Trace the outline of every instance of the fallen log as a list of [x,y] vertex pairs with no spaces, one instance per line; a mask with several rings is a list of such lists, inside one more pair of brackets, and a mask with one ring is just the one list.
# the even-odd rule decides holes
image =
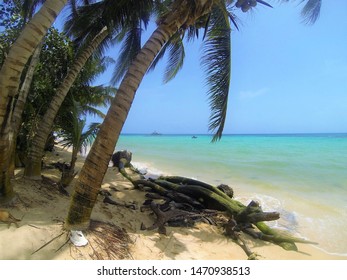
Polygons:
[[162,195],[166,195],[167,191],[166,189],[155,183],[147,180],[141,179],[140,180],[132,181],[132,182],[135,187],[135,188],[144,189],[144,187],[148,187],[154,191],[157,192]]
[[248,206],[237,215],[236,220],[240,222],[256,223],[260,221],[271,221],[276,220],[280,218],[280,216],[278,212],[263,212],[258,202],[252,201],[251,201]]
[[179,176],[167,176],[165,177],[161,177],[158,179],[163,179],[163,180],[177,184],[182,185],[198,186],[214,192],[222,197],[226,199],[230,198],[228,195],[216,187],[213,186],[204,182],[193,179],[188,178]]
[[[179,176],[167,176],[156,179],[142,180],[131,181],[135,187],[142,188],[146,187],[153,191],[158,193],[162,196],[167,197],[173,200],[178,201],[172,197],[172,193],[179,193],[191,198],[204,208],[209,209],[213,209],[226,212],[228,216],[233,218],[238,224],[242,231],[255,238],[271,242],[287,250],[297,250],[295,243],[317,244],[317,243],[293,236],[288,233],[270,227],[263,221],[272,221],[280,218],[279,212],[263,212],[260,206],[257,202],[253,201],[247,206],[229,196],[218,188],[200,181]],[[250,228],[249,224],[253,224],[259,231],[257,232]],[[244,242],[239,239],[241,246]],[[194,209],[198,208],[191,204]]]

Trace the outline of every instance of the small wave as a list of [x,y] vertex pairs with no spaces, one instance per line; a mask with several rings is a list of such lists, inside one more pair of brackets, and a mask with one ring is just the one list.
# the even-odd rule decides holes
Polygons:
[[347,257],[347,253],[340,253],[334,252],[330,252],[316,245],[311,245],[315,248],[329,255],[344,257]]
[[146,179],[151,178],[155,179],[159,177],[167,174],[161,170],[157,169],[153,167],[148,163],[140,162],[132,162],[132,165],[142,173]]

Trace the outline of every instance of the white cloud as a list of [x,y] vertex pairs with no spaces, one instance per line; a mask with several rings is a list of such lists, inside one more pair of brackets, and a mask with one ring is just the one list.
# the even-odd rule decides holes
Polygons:
[[270,91],[269,90],[268,88],[262,88],[262,89],[251,91],[252,90],[246,91],[241,91],[239,94],[240,99],[252,99],[265,94]]

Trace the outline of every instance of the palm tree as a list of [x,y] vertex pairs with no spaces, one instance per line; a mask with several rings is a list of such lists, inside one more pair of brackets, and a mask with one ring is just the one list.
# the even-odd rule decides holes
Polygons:
[[[135,93],[141,81],[151,64],[162,48],[167,43],[170,38],[180,30],[185,30],[196,22],[200,18],[210,14],[213,19],[215,24],[219,27],[217,33],[210,31],[210,39],[213,41],[223,33],[225,39],[223,47],[218,48],[225,60],[218,60],[216,52],[211,50],[214,63],[210,69],[211,79],[215,113],[213,113],[211,120],[211,128],[217,128],[216,137],[220,137],[225,118],[226,103],[228,92],[230,73],[230,32],[230,26],[227,18],[220,16],[225,14],[226,10],[224,1],[216,0],[211,1],[203,0],[187,1],[189,0],[177,0],[172,3],[170,11],[164,15],[159,19],[157,28],[138,54],[126,73],[119,87],[117,94],[113,100],[93,145],[87,157],[76,184],[66,223],[66,228],[82,230],[88,227],[90,216],[98,194],[102,181],[121,131],[135,96]],[[223,71],[216,72],[217,60],[222,64],[217,66]],[[217,46],[212,42],[211,45]],[[218,81],[219,77],[223,79]],[[223,74],[222,78],[219,73]]]
[[[82,49],[60,86],[57,90],[43,118],[45,120],[35,132],[35,136],[29,149],[27,161],[24,175],[33,179],[41,179],[41,163],[44,152],[45,144],[54,124],[54,120],[70,88],[76,79],[78,75],[89,58],[98,48],[102,48],[108,42],[104,42],[107,38],[110,39],[111,32],[105,23],[108,22],[112,29],[117,31],[124,20],[124,10],[125,8],[129,9],[128,5],[133,7],[134,1],[130,1],[116,5],[112,4],[117,7],[112,14],[112,20],[110,19],[105,20],[99,16],[97,19],[97,25],[94,21],[93,29],[87,34],[94,36],[94,33],[97,33],[93,39],[85,42],[86,47],[81,47]],[[98,16],[98,13],[94,12],[96,7],[101,5],[97,3],[88,5],[83,9],[78,10],[75,5],[72,14],[75,21],[85,23],[84,20],[83,14],[89,15],[88,11],[92,11]],[[128,17],[133,16],[136,20],[131,20],[132,25],[133,25],[135,21],[135,26],[130,26],[134,30],[139,23],[138,16],[138,11],[140,11],[139,17],[143,11],[139,9],[131,13]],[[130,55],[121,62],[127,64],[126,60],[131,61],[134,55]],[[72,23],[69,27],[70,33],[74,26],[78,23]],[[145,5],[144,13],[147,14],[148,7]],[[140,48],[135,45],[135,53]],[[126,25],[124,29],[125,30],[129,29]],[[143,2],[151,2],[149,1],[140,1]],[[103,22],[99,22],[101,18]],[[75,19],[80,15],[80,18]],[[95,10],[99,11],[100,9]]]
[[[1,61],[3,61],[6,54],[16,38],[17,38],[25,25],[32,17],[39,1],[26,0],[18,1],[9,0],[1,6],[2,12],[7,12],[7,14],[1,17],[2,23],[5,27],[4,36],[5,41],[1,45],[2,56]],[[15,159],[16,135],[18,135],[21,126],[22,116],[32,80],[35,68],[39,61],[39,58],[42,46],[42,41],[35,50],[31,58],[18,94],[18,96],[13,104],[10,126],[10,133],[14,135],[13,139],[9,148],[11,155],[11,159],[10,174],[14,175]]]
[[91,124],[87,130],[85,130],[86,119],[83,115],[85,111],[92,112],[103,118],[104,114],[96,108],[85,105],[83,106],[72,98],[71,99],[71,105],[69,109],[63,118],[61,124],[61,128],[58,133],[58,137],[63,139],[59,143],[65,148],[72,148],[72,152],[71,159],[70,163],[67,169],[62,171],[62,177],[61,175],[60,185],[64,188],[68,186],[77,174],[75,171],[75,166],[77,158],[78,153],[87,148],[88,144],[90,146],[95,138],[99,128],[100,124],[96,123]]
[[106,27],[104,27],[88,46],[78,56],[69,70],[61,85],[57,90],[43,118],[40,127],[36,129],[34,138],[29,148],[28,158],[25,169],[25,176],[35,179],[36,178],[41,179],[41,162],[43,155],[46,142],[54,124],[54,120],[66,96],[81,70],[91,55],[100,44],[108,35],[108,31]]
[[[166,44],[179,32],[189,29],[193,30],[196,23],[202,23],[209,28],[206,33],[205,54],[202,60],[208,75],[207,81],[210,86],[210,103],[212,111],[209,129],[215,132],[214,141],[220,139],[223,130],[227,107],[230,77],[230,32],[231,28],[228,19],[235,23],[233,14],[229,9],[234,1],[212,0],[178,0],[174,1],[163,1],[171,3],[170,9],[158,21],[158,26],[129,67],[121,83],[117,94],[113,100],[93,145],[88,155],[75,185],[75,189],[65,226],[72,230],[82,230],[88,227],[91,213],[97,198],[98,192],[123,126],[135,96],[136,91],[142,79],[155,59]],[[257,0],[256,2],[271,6],[262,0]],[[176,68],[180,68],[180,62],[174,62]],[[245,12],[250,10],[238,5]],[[175,70],[169,76],[175,76]],[[243,1],[238,0],[239,4]],[[251,1],[246,2],[250,5]],[[178,51],[182,55],[182,52]]]
[[24,28],[20,35],[12,46],[0,70],[0,199],[7,200],[11,199],[14,195],[12,187],[10,183],[10,173],[9,169],[11,153],[10,147],[14,137],[11,132],[10,127],[12,108],[12,101],[18,90],[20,82],[20,77],[27,62],[30,57],[39,44],[49,28],[68,0],[47,0]]

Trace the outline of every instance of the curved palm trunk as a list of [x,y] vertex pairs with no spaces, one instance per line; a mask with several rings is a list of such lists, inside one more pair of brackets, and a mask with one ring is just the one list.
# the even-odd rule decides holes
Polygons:
[[41,8],[24,28],[18,38],[12,46],[6,59],[0,70],[0,199],[11,196],[13,192],[10,182],[9,176],[10,153],[11,151],[9,147],[13,139],[10,134],[10,128],[12,108],[11,106],[13,98],[17,93],[19,86],[21,74],[29,58],[32,54],[62,9],[68,0],[47,0]]
[[21,126],[22,120],[22,116],[27,98],[30,88],[34,74],[36,66],[40,60],[40,55],[42,48],[43,42],[42,40],[35,50],[32,56],[24,81],[19,92],[18,98],[15,104],[11,121],[11,125],[13,129],[14,133],[14,135],[18,135]]
[[88,227],[92,210],[97,199],[98,193],[100,188],[110,160],[113,153],[121,131],[135,96],[136,91],[149,67],[156,56],[167,41],[180,28],[184,25],[188,26],[194,22],[198,18],[211,10],[213,1],[201,0],[195,0],[195,9],[189,9],[186,0],[180,0],[175,2],[172,12],[167,18],[162,20],[158,27],[151,36],[133,62],[130,66],[113,100],[95,141],[87,157],[76,184],[65,226],[67,229],[82,230]]
[[37,46],[31,58],[30,62],[24,81],[19,92],[19,94],[13,110],[11,121],[11,132],[13,135],[13,140],[10,144],[11,163],[9,169],[12,178],[14,174],[15,165],[16,145],[16,139],[21,127],[22,120],[22,116],[27,98],[29,92],[33,77],[35,69],[39,61],[40,55],[42,49],[43,41]]
[[81,70],[90,56],[100,44],[108,35],[107,27],[104,27],[95,37],[87,48],[82,51],[75,61],[73,65],[69,70],[66,76],[60,86],[57,90],[39,126],[35,131],[35,135],[29,149],[24,175],[27,177],[34,179],[41,179],[41,162],[44,152],[45,144],[54,124],[54,120],[66,96]]

